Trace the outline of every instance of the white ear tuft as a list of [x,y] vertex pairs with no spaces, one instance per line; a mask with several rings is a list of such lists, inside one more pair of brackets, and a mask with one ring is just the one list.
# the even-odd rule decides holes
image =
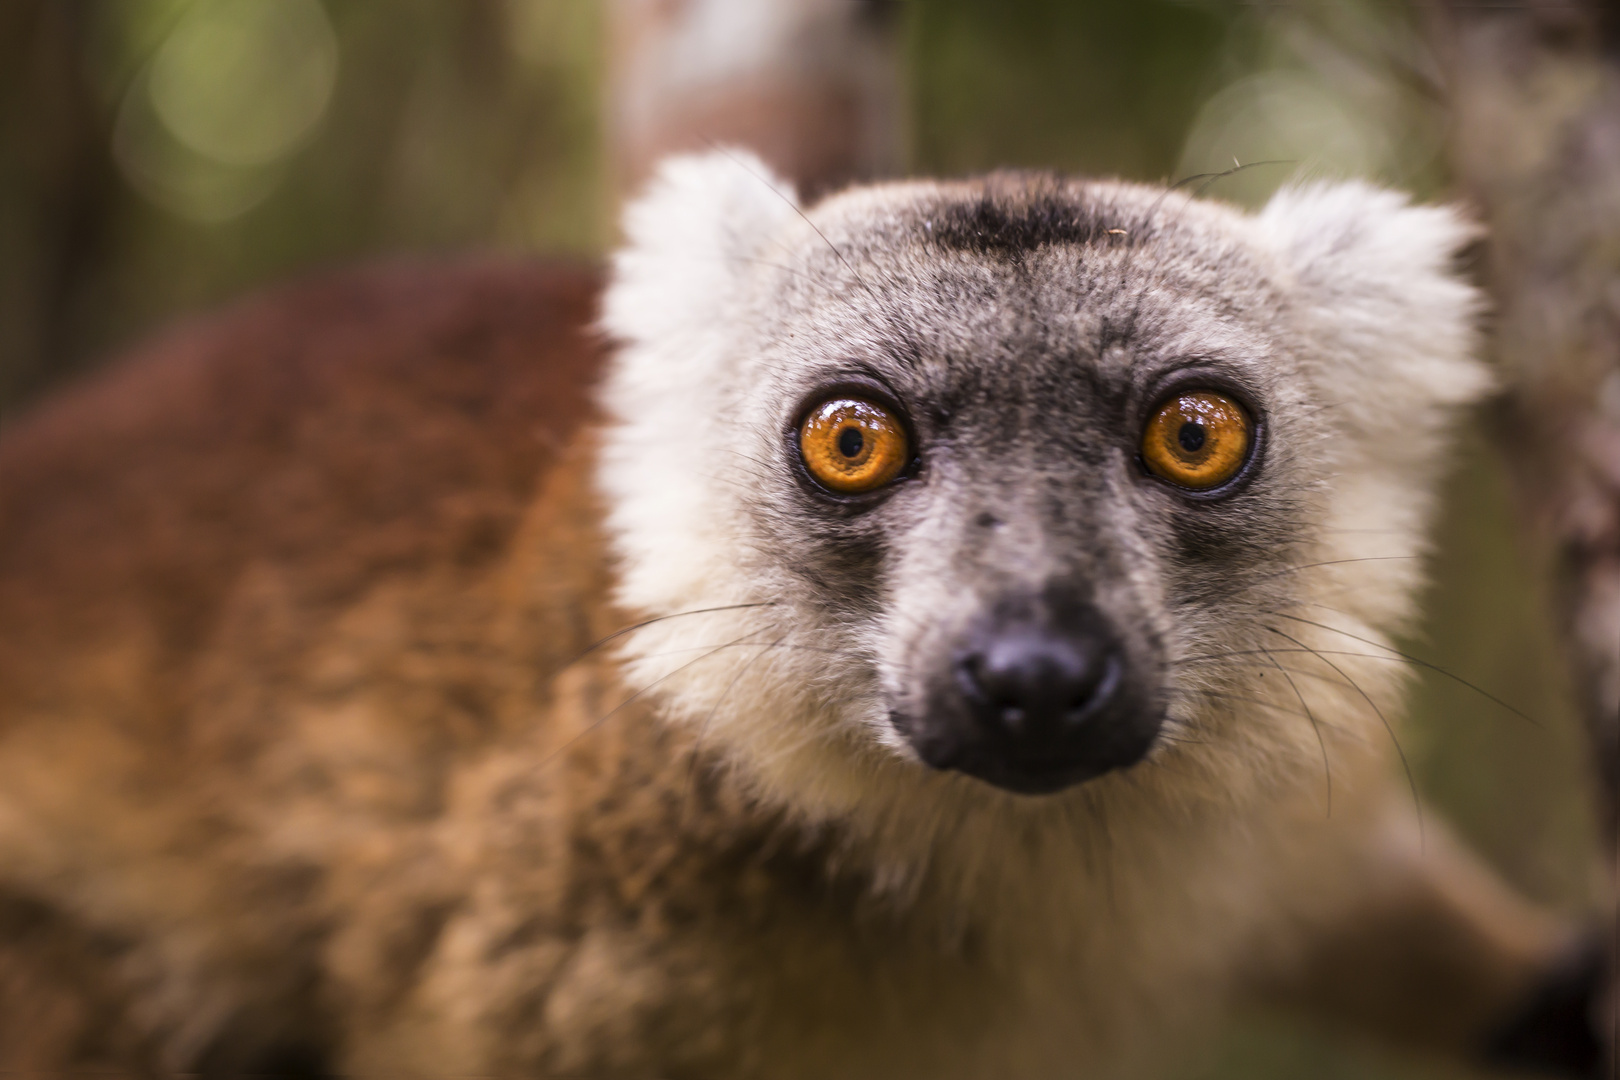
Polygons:
[[1319,351],[1306,359],[1322,392],[1339,403],[1343,416],[1365,439],[1406,441],[1417,455],[1429,454],[1433,439],[1449,422],[1453,407],[1474,401],[1491,385],[1487,370],[1475,358],[1482,297],[1453,266],[1457,254],[1480,230],[1451,207],[1412,206],[1404,195],[1359,182],[1311,184],[1282,190],[1257,217],[1263,236],[1289,267],[1304,328]]
[[1358,588],[1333,592],[1335,608],[1382,630],[1399,629],[1412,618],[1425,538],[1436,511],[1437,481],[1450,429],[1460,407],[1477,399],[1492,385],[1487,369],[1475,357],[1482,298],[1454,266],[1459,251],[1478,231],[1450,208],[1412,206],[1404,196],[1359,182],[1302,186],[1279,193],[1256,219],[1263,240],[1285,264],[1290,318],[1299,333],[1299,358],[1322,408],[1319,427],[1331,438],[1314,440],[1312,449],[1326,477],[1323,529],[1310,560],[1323,566],[1374,559],[1379,573],[1354,575]]
[[793,189],[747,151],[719,151],[665,161],[649,188],[625,213],[626,245],[614,258],[612,279],[604,297],[602,325],[620,343],[599,394],[608,418],[597,479],[608,506],[607,526],[622,560],[618,598],[628,608],[660,613],[723,603],[731,577],[725,573],[726,547],[702,542],[714,529],[715,481],[676,450],[692,441],[694,418],[711,414],[717,388],[732,385],[738,334],[747,328],[748,279],[759,276],[755,260],[783,237],[784,224],[799,217]]
[[749,258],[757,253],[783,220],[797,216],[797,199],[792,185],[778,177],[755,155],[746,150],[730,149],[671,158],[662,163],[646,191],[626,208],[623,221],[626,244],[614,258],[612,282],[604,298],[603,327],[619,340],[634,343],[665,340],[705,326],[726,302]]

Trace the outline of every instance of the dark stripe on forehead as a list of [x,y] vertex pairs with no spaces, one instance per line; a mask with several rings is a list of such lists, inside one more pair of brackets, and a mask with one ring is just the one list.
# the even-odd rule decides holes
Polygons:
[[1123,239],[1123,223],[1104,219],[1110,207],[1086,204],[1080,191],[1049,173],[996,173],[984,179],[979,197],[969,197],[940,206],[925,219],[924,231],[931,241],[945,248],[982,254],[1015,255],[1054,245],[1088,245],[1110,238],[1110,228]]

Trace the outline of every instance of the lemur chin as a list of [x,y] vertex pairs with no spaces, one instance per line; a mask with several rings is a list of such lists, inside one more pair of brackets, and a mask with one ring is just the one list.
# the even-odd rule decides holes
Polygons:
[[746,153],[671,160],[628,216],[592,337],[596,284],[584,274],[512,264],[394,267],[298,285],[187,328],[44,407],[0,436],[0,1067],[49,1071],[782,1078],[1109,1076],[1149,1067],[1246,996],[1270,996],[1433,1047],[1514,1055],[1575,943],[1417,818],[1392,754],[1407,666],[1390,642],[1411,621],[1448,425],[1489,383],[1473,355],[1479,296],[1450,266],[1472,231],[1456,214],[1358,183],[1293,187],[1254,216],[1165,189],[1020,173],[853,188],[810,207]]

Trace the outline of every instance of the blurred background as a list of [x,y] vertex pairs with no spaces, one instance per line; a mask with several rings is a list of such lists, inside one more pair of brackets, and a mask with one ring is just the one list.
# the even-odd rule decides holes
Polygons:
[[[648,107],[649,45],[626,36],[623,20],[655,18],[659,1],[537,0],[7,0],[0,8],[0,426],[160,325],[273,281],[356,260],[487,249],[598,261],[614,242],[614,207],[657,141],[623,145]],[[1281,5],[1208,0],[829,0],[859,8],[860,34],[899,59],[876,74],[886,106],[856,157],[807,178],[813,187],[853,173],[956,174],[1017,165],[1162,182],[1264,162],[1208,182],[1207,195],[1253,205],[1293,175],[1367,176],[1431,198],[1491,198],[1456,146],[1466,74],[1437,47],[1432,11],[1387,0]],[[1557,531],[1539,527],[1513,463],[1523,458],[1512,409],[1495,408],[1472,422],[1447,492],[1426,622],[1407,649],[1534,717],[1528,723],[1451,678],[1424,670],[1401,739],[1426,806],[1450,819],[1510,879],[1531,896],[1590,917],[1604,894],[1593,753],[1581,721],[1583,695],[1565,646],[1567,556]],[[1190,1053],[1181,1080],[1247,1077],[1429,1077],[1460,1074],[1277,1017],[1245,1017],[1214,1047]],[[1552,96],[1591,92],[1575,63]]]

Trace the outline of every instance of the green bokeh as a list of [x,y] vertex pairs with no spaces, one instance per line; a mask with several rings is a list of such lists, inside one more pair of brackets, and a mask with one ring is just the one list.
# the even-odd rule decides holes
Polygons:
[[1158,0],[1064,3],[1047,0],[923,0],[908,6],[907,49],[914,105],[911,161],[918,173],[953,174],[1003,167],[1034,167],[1143,180],[1168,179],[1176,166],[1187,127],[1226,62],[1228,46],[1248,21],[1223,7]]

